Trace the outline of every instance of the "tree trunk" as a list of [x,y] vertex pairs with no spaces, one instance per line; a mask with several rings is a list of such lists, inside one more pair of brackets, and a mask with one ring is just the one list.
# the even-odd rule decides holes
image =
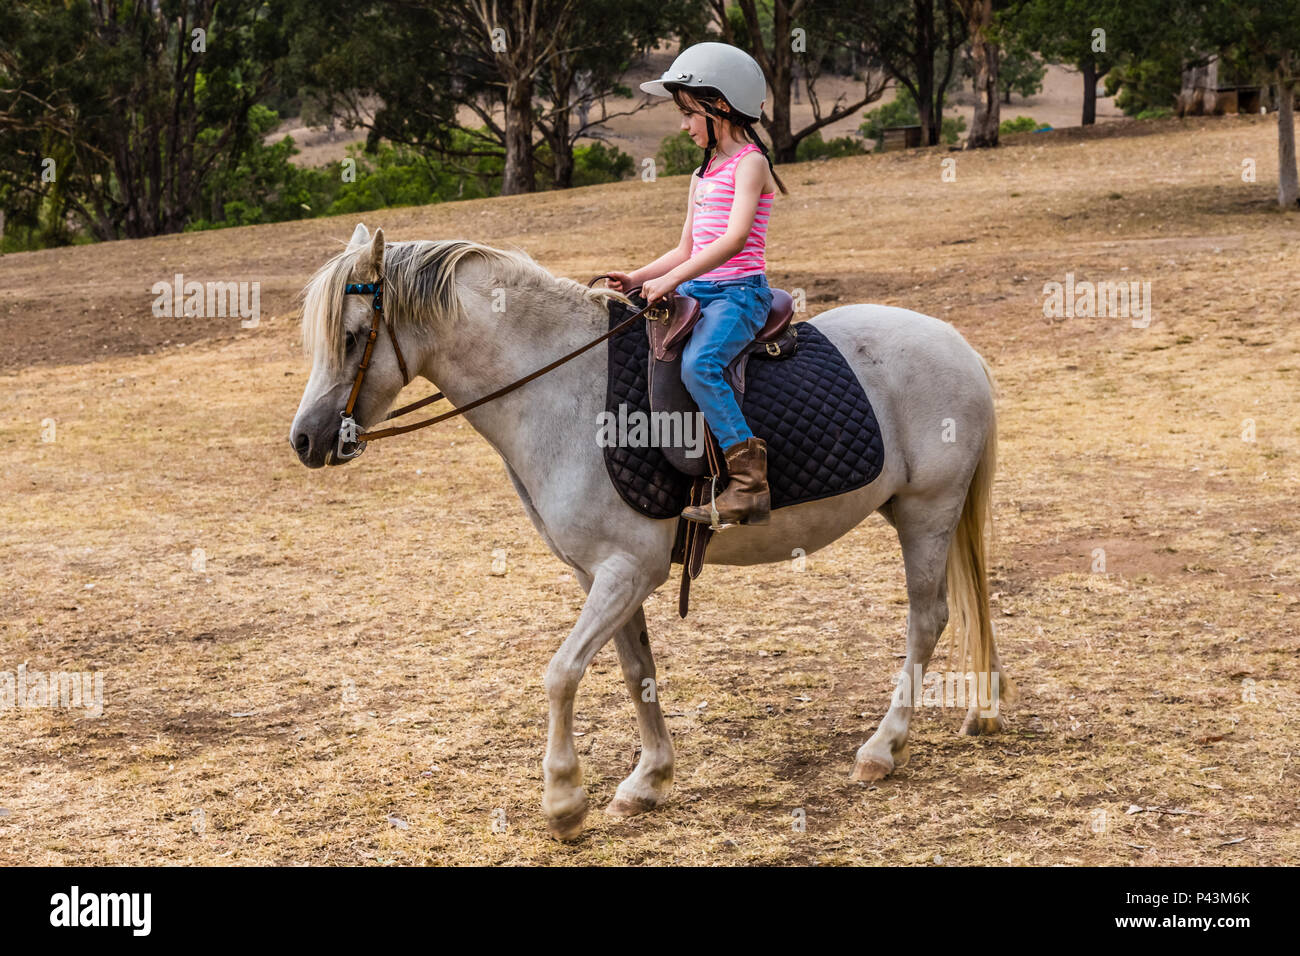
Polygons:
[[966,143],[966,149],[997,147],[1000,117],[1000,102],[998,78],[998,65],[999,51],[996,44],[987,40],[993,17],[992,0],[965,0],[961,5],[971,32],[971,50],[976,72],[974,84],[976,97],[975,110],[971,130]]
[[[775,41],[766,50],[768,65],[768,78],[771,88],[771,123],[766,129],[772,144],[772,158],[774,163],[790,163],[796,160],[797,142],[793,136],[791,106],[794,55],[789,39]],[[792,27],[789,3],[779,0],[772,6],[773,36],[777,38],[789,38]],[[764,43],[756,11],[752,8],[746,11],[746,22],[751,32],[751,41],[757,48]]]
[[1096,86],[1098,79],[1094,60],[1088,59],[1082,65],[1084,88],[1084,96],[1082,118],[1082,125],[1086,126],[1095,124],[1096,118]]
[[775,163],[785,163],[794,162],[797,145],[793,139],[792,130],[790,100],[790,90],[787,71],[785,87],[782,88],[780,77],[774,75],[771,108],[771,124],[767,131],[772,143],[772,158]]
[[511,79],[507,86],[507,94],[505,108],[505,165],[503,174],[501,195],[530,193],[535,191],[535,173],[532,137],[533,128],[532,103],[533,81],[531,76],[519,76]]
[[588,124],[594,93],[594,86],[590,69],[577,72],[575,79],[575,83],[578,100],[577,107],[580,127],[585,128]]
[[[709,0],[723,40],[734,43],[736,31],[727,16],[728,7],[738,7],[742,14],[752,54],[759,65],[771,90],[762,126],[772,144],[771,155],[775,163],[795,162],[800,142],[830,124],[855,113],[862,107],[878,99],[884,91],[885,83],[876,73],[880,65],[872,61],[863,66],[864,97],[851,105],[843,103],[843,97],[837,97],[829,112],[823,113],[814,90],[820,71],[816,66],[809,68],[802,49],[797,54],[789,38],[809,5],[803,0],[763,0],[764,13],[760,16],[758,0]],[[801,96],[800,84],[807,95],[806,102],[815,107],[813,121],[798,130],[794,129],[792,103],[801,105],[806,100]],[[850,49],[855,76],[862,57],[857,49]],[[770,33],[763,27],[769,12],[771,25]]]
[[920,98],[918,104],[919,123],[922,129],[926,145],[931,146],[938,145],[941,126],[941,120],[937,124],[934,119],[933,97],[929,85],[922,80],[920,84]]
[[971,131],[967,139],[966,148],[979,148],[996,147],[998,143],[1000,120],[1000,99],[998,85],[999,49],[995,43],[976,43],[972,48],[975,52],[977,97]]
[[584,125],[589,111],[589,96],[584,93],[581,76],[573,68],[567,54],[561,53],[552,61],[550,72],[550,83],[556,106],[549,128],[545,122],[539,124],[550,149],[552,157],[551,188],[566,189],[572,187],[574,166],[573,144],[570,138],[574,114],[578,115],[580,124]]
[[555,115],[553,133],[550,143],[554,165],[552,181],[555,188],[566,189],[573,186],[574,158],[573,147],[569,140],[570,126],[570,113],[563,110]]
[[1297,164],[1294,117],[1294,106],[1295,90],[1292,83],[1279,77],[1278,90],[1278,148],[1279,170],[1278,202],[1281,207],[1288,209],[1296,208],[1300,200],[1300,180],[1297,176]]
[[935,58],[938,45],[935,34],[936,26],[932,0],[914,0],[914,11],[916,32],[913,61],[917,85],[918,113],[927,146],[939,145],[943,114],[935,115]]

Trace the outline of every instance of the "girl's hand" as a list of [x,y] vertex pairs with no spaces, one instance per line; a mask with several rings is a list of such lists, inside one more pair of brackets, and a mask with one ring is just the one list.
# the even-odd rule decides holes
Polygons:
[[607,286],[615,291],[627,294],[635,285],[630,275],[622,272],[609,272],[607,278]]
[[675,291],[676,284],[664,276],[646,281],[642,285],[642,296],[648,304],[671,294]]

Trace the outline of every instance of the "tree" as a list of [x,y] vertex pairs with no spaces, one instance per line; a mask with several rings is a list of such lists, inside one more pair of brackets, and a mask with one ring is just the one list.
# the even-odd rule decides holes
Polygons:
[[[823,128],[857,112],[882,96],[889,80],[873,59],[860,34],[852,30],[852,15],[861,0],[770,0],[770,19],[761,18],[755,0],[736,0],[735,5],[727,8],[725,0],[710,0],[723,40],[748,51],[759,64],[771,89],[770,114],[761,120],[772,143],[773,162],[794,162],[801,142]],[[816,89],[818,80],[827,67],[851,64],[847,72],[860,73],[862,96],[849,102],[842,94],[825,111]],[[791,105],[796,65],[802,74],[814,120],[796,131],[793,125]]]
[[343,0],[319,0],[290,26],[293,39],[288,72],[292,92],[301,92],[315,103],[315,111],[348,127],[368,130],[366,148],[373,153],[385,139],[395,144],[462,158],[501,157],[502,144],[481,134],[466,139],[455,137],[458,108],[485,91],[488,78],[468,56],[458,58],[450,24],[433,4],[384,0],[359,6]]
[[[905,87],[898,90],[895,99],[868,113],[858,128],[863,137],[875,141],[875,152],[884,151],[884,131],[891,127],[920,125],[918,108],[909,91]],[[949,145],[956,144],[961,134],[966,128],[965,118],[960,116],[946,117],[942,120],[941,143]]]
[[998,83],[1002,94],[1002,103],[1009,106],[1012,102],[1012,94],[1016,93],[1025,98],[1041,93],[1046,67],[1041,58],[1031,51],[1025,48],[1023,41],[1013,34],[1005,40],[1006,45],[1000,50]]
[[1112,68],[1127,60],[1139,60],[1161,46],[1182,46],[1186,35],[1173,27],[1180,22],[1179,9],[1188,6],[1188,0],[1014,0],[1007,18],[1026,42],[1050,61],[1072,64],[1082,73],[1084,87],[1082,125],[1092,125],[1096,119],[1096,92],[1098,83]]
[[550,171],[552,184],[558,189],[573,186],[576,142],[582,137],[599,138],[606,136],[605,125],[610,119],[633,114],[654,104],[646,99],[625,110],[609,111],[608,101],[611,96],[630,100],[633,92],[622,80],[637,59],[658,43],[665,31],[676,31],[705,17],[705,11],[690,0],[677,0],[671,3],[619,0],[583,0],[577,11],[568,47],[550,60],[547,70],[538,77],[538,93],[546,108],[538,112],[537,125],[549,147],[550,164],[538,159]]
[[1278,205],[1286,209],[1295,209],[1300,203],[1300,177],[1297,173],[1294,102],[1300,87],[1300,0],[1214,0],[1196,9],[1200,16],[1199,31],[1202,42],[1208,47],[1229,53],[1239,62],[1253,66],[1269,79],[1276,90],[1279,170]]
[[141,237],[182,230],[195,209],[204,186],[222,160],[241,155],[252,143],[249,112],[273,87],[277,68],[287,48],[282,22],[293,0],[122,0],[100,3],[37,1],[0,6],[0,180],[8,205],[28,214],[52,201],[74,214],[96,238]]
[[1104,85],[1107,95],[1115,97],[1116,104],[1127,116],[1136,116],[1153,110],[1172,109],[1177,103],[1182,84],[1184,68],[1187,64],[1187,50],[1168,49],[1157,55],[1122,63],[1107,76]]
[[1292,55],[1284,71],[1279,70],[1278,149],[1279,175],[1278,202],[1283,209],[1295,209],[1300,202],[1300,179],[1297,175],[1297,159],[1294,124],[1294,105],[1297,89],[1295,59]]
[[916,102],[928,145],[938,145],[941,137],[944,99],[957,63],[957,52],[966,37],[965,21],[953,0],[879,0],[862,7],[852,15],[852,23],[863,31],[873,51],[893,78],[907,89]]
[[475,97],[467,103],[500,139],[504,147],[503,195],[531,192],[535,189],[534,154],[534,100],[539,76],[551,68],[555,59],[570,52],[571,32],[578,19],[576,0],[514,0],[501,5],[496,0],[442,0],[438,8],[460,43],[456,52],[473,64],[469,71],[475,79],[495,88],[496,98],[505,108],[501,126]]
[[[609,112],[605,99],[630,94],[620,80],[635,58],[667,35],[701,20],[699,4],[681,0],[391,0],[359,6],[346,0],[320,0],[310,31],[304,31],[296,55],[304,80],[328,109],[343,114],[349,125],[368,129],[370,149],[384,139],[436,154],[448,161],[503,158],[502,194],[531,192],[536,188],[540,146],[547,143],[552,181],[559,187],[572,183],[575,142],[613,117],[637,111]],[[458,118],[469,111],[479,122],[471,127]],[[468,133],[468,142],[451,134],[455,129]]]
[[967,149],[994,147],[998,145],[1000,105],[998,73],[999,61],[999,48],[994,35],[994,0],[957,0],[971,36],[970,47],[974,67],[976,102],[972,126],[966,142]]

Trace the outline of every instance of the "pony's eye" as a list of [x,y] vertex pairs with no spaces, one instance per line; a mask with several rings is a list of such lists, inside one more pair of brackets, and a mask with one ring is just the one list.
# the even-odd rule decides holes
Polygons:
[[350,330],[346,333],[345,350],[347,354],[350,354],[356,346],[357,338],[356,333]]

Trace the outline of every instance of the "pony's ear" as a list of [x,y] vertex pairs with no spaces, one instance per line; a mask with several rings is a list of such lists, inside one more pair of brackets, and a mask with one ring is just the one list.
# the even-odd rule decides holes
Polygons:
[[357,264],[357,270],[372,279],[378,279],[384,277],[383,264],[385,245],[385,238],[382,228],[377,228],[371,239],[369,250],[362,255]]
[[370,236],[364,224],[358,222],[348,244],[349,249],[360,247],[370,240]]

